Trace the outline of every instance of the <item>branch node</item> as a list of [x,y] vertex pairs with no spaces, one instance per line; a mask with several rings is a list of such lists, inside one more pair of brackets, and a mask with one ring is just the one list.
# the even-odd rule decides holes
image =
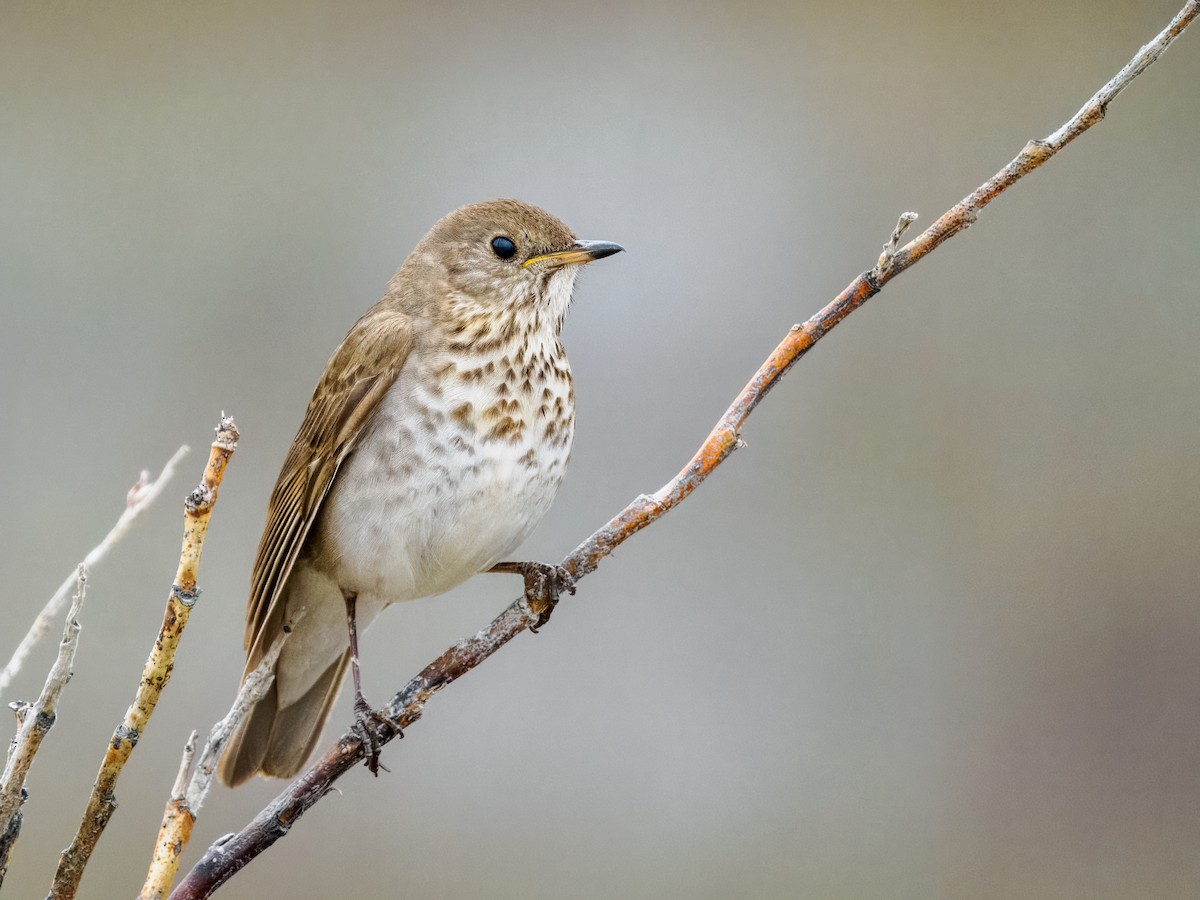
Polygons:
[[214,444],[230,452],[236,450],[238,441],[240,437],[240,433],[232,417],[227,415],[222,410],[219,425],[214,429],[216,433]]
[[[1029,140],[1022,149],[1019,155],[1024,162],[1031,163],[1033,167],[1039,166],[1054,153],[1054,149],[1049,142],[1039,139]],[[1103,117],[1102,110],[1099,115]]]
[[122,723],[116,727],[111,744],[114,750],[118,750],[122,741],[128,741],[132,747],[136,745],[140,736],[139,731],[135,728],[131,728]]
[[655,495],[643,493],[637,497],[635,502],[648,506],[657,512],[664,512],[663,504]]
[[198,600],[202,592],[197,586],[188,591],[177,584],[172,584],[172,594],[182,605],[188,608],[193,607]]
[[905,232],[918,218],[918,213],[907,211],[901,214],[888,240],[883,246],[883,251],[878,260],[872,272],[875,279],[885,278],[890,274],[900,239]]
[[127,509],[136,506],[148,488],[152,485],[150,470],[143,469],[140,473],[139,478],[127,493],[126,502]]
[[33,705],[25,701],[12,701],[7,705],[13,712],[17,721],[18,725],[22,725]]
[[185,511],[192,516],[198,515],[210,509],[214,499],[214,491],[202,482],[185,499]]

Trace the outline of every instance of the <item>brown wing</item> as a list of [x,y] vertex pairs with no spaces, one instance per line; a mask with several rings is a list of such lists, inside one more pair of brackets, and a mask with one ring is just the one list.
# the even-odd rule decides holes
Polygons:
[[245,644],[248,654],[246,672],[255,667],[274,636],[270,621],[282,618],[281,599],[287,579],[342,462],[353,451],[384,395],[399,375],[411,351],[413,332],[410,317],[379,303],[355,324],[329,361],[310,402],[303,421],[287,455],[268,506],[267,524],[258,548],[247,609]]

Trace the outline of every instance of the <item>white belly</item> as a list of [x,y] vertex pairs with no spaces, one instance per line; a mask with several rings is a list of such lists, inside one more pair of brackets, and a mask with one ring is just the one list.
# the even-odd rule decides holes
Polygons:
[[486,423],[471,424],[466,416],[451,415],[468,402],[477,413],[496,400],[495,384],[455,382],[435,396],[424,385],[428,374],[418,365],[409,367],[384,398],[366,436],[341,469],[319,515],[316,539],[321,568],[345,591],[354,591],[367,619],[388,604],[444,592],[509,555],[523,541],[548,510],[561,483],[569,456],[573,417],[568,416],[547,444],[543,417],[536,414],[547,392],[566,403],[569,384],[556,390],[539,383],[529,402],[537,405],[514,412],[515,417],[531,416],[537,426],[523,429],[519,439],[483,440]]

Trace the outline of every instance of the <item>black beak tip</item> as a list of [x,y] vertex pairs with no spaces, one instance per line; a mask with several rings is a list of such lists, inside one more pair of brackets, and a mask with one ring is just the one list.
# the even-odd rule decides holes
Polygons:
[[592,260],[598,260],[615,254],[625,250],[621,245],[615,243],[602,241],[578,241],[579,247],[587,252]]

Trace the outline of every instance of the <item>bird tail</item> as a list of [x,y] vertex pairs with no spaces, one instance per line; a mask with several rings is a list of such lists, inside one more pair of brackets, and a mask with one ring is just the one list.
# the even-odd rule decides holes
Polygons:
[[328,667],[301,698],[284,708],[279,709],[277,684],[273,683],[268,691],[251,709],[232,736],[218,766],[218,774],[222,782],[233,788],[257,774],[288,779],[298,773],[314,750],[337,694],[349,657],[348,649]]

